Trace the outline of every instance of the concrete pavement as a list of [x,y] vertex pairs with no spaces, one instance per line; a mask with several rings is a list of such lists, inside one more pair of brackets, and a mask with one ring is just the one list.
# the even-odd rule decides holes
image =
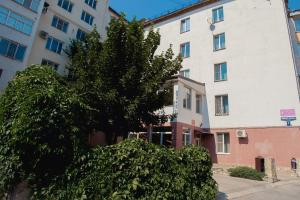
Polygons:
[[241,200],[300,200],[300,179],[294,179],[282,181],[275,183],[271,184],[264,181],[254,181],[245,179],[230,177],[230,176],[214,174],[214,179],[218,182],[219,186],[219,192],[217,200],[230,200],[228,199]]

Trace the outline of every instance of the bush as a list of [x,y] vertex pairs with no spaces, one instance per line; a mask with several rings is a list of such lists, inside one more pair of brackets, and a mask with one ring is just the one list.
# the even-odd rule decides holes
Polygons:
[[9,84],[5,91],[0,97],[0,194],[12,190],[14,186],[22,181],[30,181],[43,184],[48,179],[60,174],[64,173],[66,167],[72,162],[73,155],[77,148],[82,148],[85,142],[83,133],[78,126],[82,123],[78,116],[82,116],[83,111],[85,110],[80,101],[67,87],[63,79],[55,72],[51,69],[45,66],[31,66],[22,72],[18,72],[15,78]]
[[244,178],[254,180],[262,181],[265,175],[264,174],[259,172],[252,168],[248,167],[235,167],[237,168],[232,168],[228,170],[230,176]]
[[199,200],[211,200],[215,199],[217,192],[217,187],[216,183],[213,179],[211,169],[212,165],[209,154],[204,148],[188,147],[178,151],[157,146],[153,144],[148,144],[141,140],[127,140],[120,144],[106,147],[100,147],[95,149],[90,152],[79,157],[74,165],[68,169],[63,177],[55,179],[49,187],[43,188],[35,188],[34,199],[48,199],[53,200],[76,199],[105,200],[115,200],[119,199],[138,200],[182,199]]

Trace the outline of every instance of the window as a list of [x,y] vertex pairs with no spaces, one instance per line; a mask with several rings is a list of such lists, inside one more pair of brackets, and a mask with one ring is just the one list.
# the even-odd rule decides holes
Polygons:
[[220,153],[229,153],[230,148],[229,150],[230,140],[229,133],[217,133],[217,152]]
[[83,11],[81,16],[81,20],[82,20],[91,25],[93,24],[94,17],[88,13],[84,11]]
[[196,113],[201,114],[202,112],[202,96],[198,94],[196,96]]
[[191,70],[188,69],[180,71],[180,73],[179,74],[184,77],[189,78],[190,76],[190,71]]
[[300,19],[296,19],[295,22],[295,26],[296,32],[300,32]]
[[18,43],[2,38],[0,38],[0,55],[8,57],[15,60],[22,61],[23,61],[26,50],[26,47]]
[[40,3],[41,0],[13,0],[16,2],[20,4],[24,7],[36,12],[37,12],[39,7]]
[[54,16],[52,22],[52,26],[66,33],[68,28],[69,23],[64,20],[61,19],[56,16]]
[[3,24],[12,28],[25,34],[30,35],[32,31],[32,29],[34,22],[20,15],[9,10],[5,8],[0,6],[0,24]]
[[224,16],[223,7],[218,8],[214,9],[213,9],[212,13],[213,23],[219,22],[224,20]]
[[92,8],[96,9],[97,0],[85,0],[85,3],[92,7]]
[[64,43],[52,37],[48,37],[47,41],[46,48],[47,49],[53,52],[60,54],[62,49],[63,44]]
[[77,30],[76,38],[79,40],[83,41],[84,40],[86,36],[86,32],[85,32],[80,29]]
[[3,73],[3,69],[0,69],[0,79]]
[[41,64],[44,65],[52,67],[53,69],[57,71],[59,66],[59,64],[53,62],[45,59],[42,59],[42,60]]
[[73,5],[74,4],[70,2],[72,1],[66,0],[58,0],[58,6],[62,7],[64,9],[69,12],[72,12]]
[[192,94],[191,89],[187,88],[185,88],[185,96],[183,100],[183,107],[187,109],[191,109],[191,92]]
[[181,44],[180,47],[180,52],[182,57],[185,58],[190,57],[190,44],[188,41],[187,43]]
[[227,115],[229,114],[229,110],[228,95],[219,95],[221,96],[216,96],[215,99],[215,111],[217,116]]
[[185,19],[181,20],[181,33],[184,33],[190,31],[190,18]]
[[215,76],[215,81],[223,81],[227,80],[227,63],[223,63],[219,64],[215,64],[214,68]]
[[215,51],[223,49],[225,49],[225,33],[220,34],[216,35],[214,37],[214,49]]
[[191,133],[190,129],[186,129],[186,131],[185,129],[182,136],[183,136],[182,140],[183,138],[182,143],[183,141],[183,146],[191,145],[192,143]]

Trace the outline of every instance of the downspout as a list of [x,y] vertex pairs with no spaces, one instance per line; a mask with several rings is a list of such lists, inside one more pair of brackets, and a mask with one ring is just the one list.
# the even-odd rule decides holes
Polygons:
[[289,38],[290,46],[292,54],[293,61],[295,74],[297,86],[298,94],[298,99],[300,102],[300,85],[298,79],[299,79],[298,74],[297,66],[295,57],[295,53],[294,51],[291,33],[291,29],[289,21],[289,19],[287,11],[288,7],[287,5],[288,1],[284,0],[282,0],[282,2],[284,6],[284,10],[286,21],[287,27]]

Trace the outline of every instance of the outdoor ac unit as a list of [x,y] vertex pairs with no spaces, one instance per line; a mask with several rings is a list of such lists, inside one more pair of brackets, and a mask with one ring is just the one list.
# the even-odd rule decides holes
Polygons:
[[236,132],[236,136],[239,138],[246,138],[247,136],[246,130],[237,130]]
[[49,34],[48,33],[44,31],[40,31],[39,36],[43,39],[47,39]]

